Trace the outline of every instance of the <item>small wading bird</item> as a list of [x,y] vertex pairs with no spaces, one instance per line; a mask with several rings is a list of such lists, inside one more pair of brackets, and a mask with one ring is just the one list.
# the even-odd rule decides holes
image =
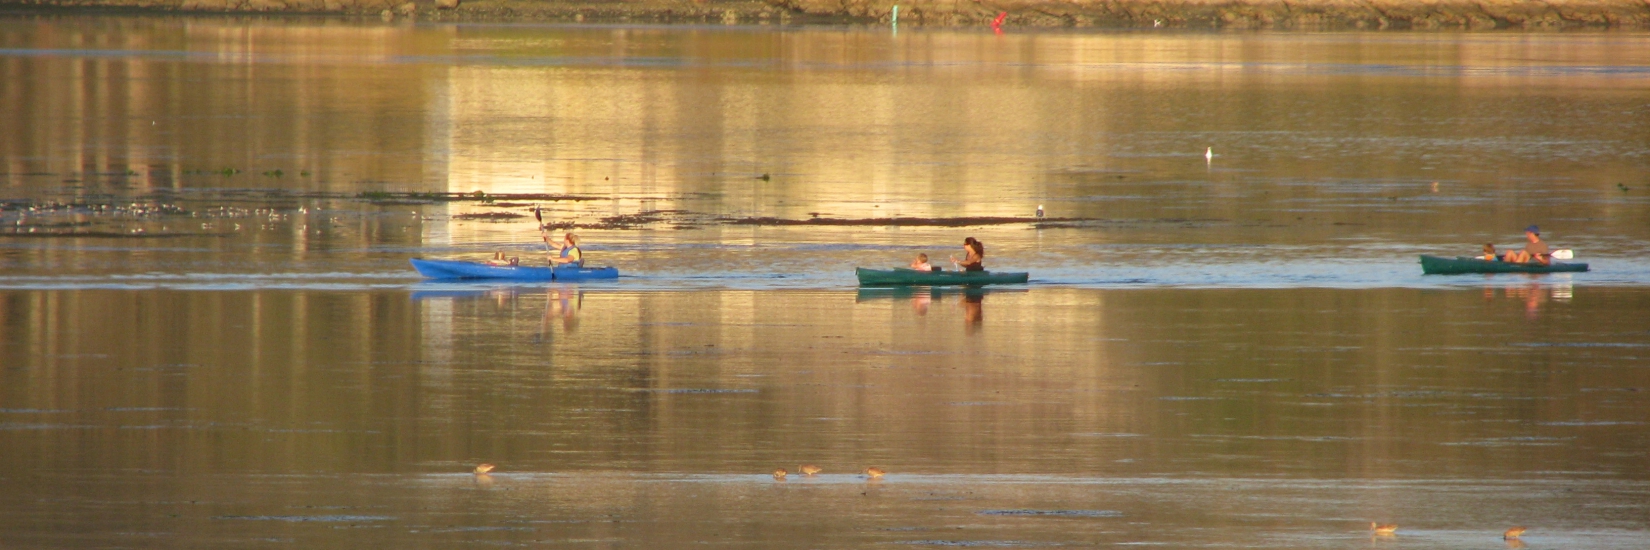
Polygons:
[[1503,539],[1505,540],[1518,539],[1526,530],[1526,528],[1522,526],[1516,526],[1506,530],[1503,534]]
[[1393,535],[1398,528],[1398,524],[1392,523],[1382,524],[1371,522],[1371,531],[1377,535]]
[[807,476],[813,476],[822,471],[820,467],[810,464],[806,464],[798,467],[800,472]]
[[788,474],[787,470],[781,468],[773,470],[772,477],[776,480],[784,480]]
[[871,479],[878,479],[884,476],[886,472],[882,469],[877,467],[867,467],[863,473]]
[[495,468],[495,465],[488,463],[484,463],[475,467],[474,474],[479,475],[486,475]]

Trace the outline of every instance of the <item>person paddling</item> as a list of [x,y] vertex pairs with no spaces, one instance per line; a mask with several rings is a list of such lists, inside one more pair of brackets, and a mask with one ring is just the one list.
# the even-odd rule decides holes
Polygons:
[[961,269],[967,271],[984,271],[983,262],[984,251],[983,244],[973,237],[967,237],[964,242],[965,254],[965,259],[959,262],[955,256],[951,256],[950,260]]
[[1538,263],[1544,266],[1551,264],[1551,257],[1548,245],[1540,239],[1538,226],[1532,225],[1525,229],[1525,235],[1528,242],[1522,250],[1510,251],[1503,257],[1503,261],[1511,263]]
[[559,253],[550,259],[551,266],[562,265],[569,265],[582,267],[582,252],[577,245],[578,236],[570,232],[565,234],[564,239],[558,242],[552,240],[553,250]]

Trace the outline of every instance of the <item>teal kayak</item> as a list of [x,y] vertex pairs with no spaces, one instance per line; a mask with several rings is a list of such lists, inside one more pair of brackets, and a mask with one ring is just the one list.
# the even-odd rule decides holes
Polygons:
[[898,268],[886,270],[856,268],[856,275],[861,286],[891,286],[898,285],[921,286],[1005,284],[1020,284],[1029,282],[1029,274],[1022,272],[1017,273],[978,271],[973,272],[961,271],[938,271],[926,272],[905,268]]
[[414,258],[409,261],[422,276],[432,279],[495,279],[525,281],[574,281],[618,278],[618,269],[610,267],[592,267],[566,266],[554,268],[546,266],[524,266],[494,265],[478,262],[442,260],[430,260]]
[[1513,263],[1466,257],[1447,258],[1422,255],[1420,261],[1424,274],[1462,274],[1485,273],[1543,273],[1566,272],[1588,272],[1588,263],[1552,263],[1548,266],[1537,263]]

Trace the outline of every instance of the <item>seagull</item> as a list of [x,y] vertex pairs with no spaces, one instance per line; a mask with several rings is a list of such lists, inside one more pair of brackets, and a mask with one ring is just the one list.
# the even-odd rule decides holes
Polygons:
[[1161,27],[1162,23],[1161,19],[1154,19],[1154,27]]
[[886,472],[882,469],[877,467],[870,467],[863,471],[865,475],[872,479],[878,479],[884,476]]
[[1038,205],[1035,214],[1036,218],[1043,218],[1045,215],[1043,205]]
[[1505,531],[1503,535],[1504,540],[1509,540],[1518,539],[1527,529],[1522,526],[1515,526]]
[[488,463],[483,463],[475,467],[474,472],[477,475],[486,475],[496,467],[492,464]]
[[1371,522],[1371,529],[1375,535],[1393,535],[1398,528],[1398,525],[1393,523],[1382,524]]
[[772,477],[776,480],[784,480],[788,473],[785,469],[781,468],[775,469],[772,473]]
[[812,464],[800,465],[798,470],[807,476],[813,476],[821,471],[821,468]]
[[1212,162],[1213,153],[1212,152],[1212,147],[1208,147],[1205,154],[1206,162]]

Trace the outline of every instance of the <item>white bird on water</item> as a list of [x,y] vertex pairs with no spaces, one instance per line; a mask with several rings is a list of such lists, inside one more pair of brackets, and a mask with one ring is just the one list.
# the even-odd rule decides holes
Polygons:
[[1206,162],[1212,162],[1213,153],[1212,152],[1212,147],[1208,147],[1205,154]]
[[1038,218],[1043,218],[1045,214],[1044,215],[1044,210],[1043,205],[1039,204],[1034,215]]

